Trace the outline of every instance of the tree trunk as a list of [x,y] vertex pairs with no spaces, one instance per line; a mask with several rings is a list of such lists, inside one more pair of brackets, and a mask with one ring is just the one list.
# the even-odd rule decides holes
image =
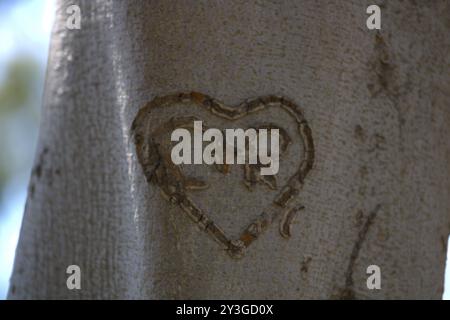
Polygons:
[[[40,136],[8,298],[130,298],[237,299],[442,298],[446,248],[450,225],[450,76],[449,2],[388,1],[382,5],[382,30],[368,30],[366,9],[370,2],[350,1],[60,1],[52,38]],[[203,165],[183,167],[183,175],[210,180],[208,189],[187,192],[192,205],[204,216],[194,217],[179,198],[166,194],[175,173],[168,169],[156,178],[161,159],[151,158],[160,151],[151,149],[149,137],[158,127],[184,116],[201,118],[210,127],[227,128],[269,123],[282,127],[293,141],[280,159],[280,174],[275,191],[264,180],[250,180],[251,187],[244,185],[242,165],[231,165],[228,174]],[[66,30],[66,8],[73,3],[81,6],[81,30]],[[81,290],[69,290],[66,285],[68,265],[78,265],[81,270]],[[366,285],[368,265],[381,267],[381,289],[369,290]],[[276,199],[289,187],[290,175],[297,181],[289,205],[278,205]],[[241,110],[239,120],[227,119],[226,113]],[[293,169],[312,163],[303,176]],[[235,108],[215,112],[213,104]],[[265,109],[248,114],[252,104]]]

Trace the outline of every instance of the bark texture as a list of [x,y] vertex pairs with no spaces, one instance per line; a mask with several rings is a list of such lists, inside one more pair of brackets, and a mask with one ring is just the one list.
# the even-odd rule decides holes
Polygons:
[[[40,136],[8,298],[125,298],[248,299],[359,298],[442,298],[446,248],[450,225],[450,13],[449,1],[387,1],[382,4],[382,30],[373,31],[366,29],[366,1],[59,1],[52,39]],[[148,184],[136,154],[130,127],[139,109],[157,96],[190,91],[200,91],[233,106],[249,98],[278,94],[299,105],[311,128],[315,146],[315,162],[296,201],[305,206],[293,224],[291,238],[283,239],[275,223],[250,246],[243,259],[232,259],[178,208],[164,199],[156,185]],[[247,195],[232,179],[222,178],[214,191],[197,198],[200,205],[218,212],[213,218],[231,233],[240,231],[270,194],[263,185]],[[67,30],[65,8],[71,4],[79,4],[82,16],[81,30]],[[67,290],[65,269],[75,263],[82,271],[82,290]],[[381,267],[382,290],[366,289],[366,267],[375,264]],[[281,113],[266,115],[266,119],[284,121]],[[191,116],[191,108],[185,108],[176,114]],[[171,116],[172,110],[162,108],[160,116]],[[213,116],[195,112],[209,121]]]

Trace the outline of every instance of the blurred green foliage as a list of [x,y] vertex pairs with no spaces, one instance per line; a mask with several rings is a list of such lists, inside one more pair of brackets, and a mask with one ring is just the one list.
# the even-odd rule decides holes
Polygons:
[[25,153],[20,149],[26,148],[27,144],[20,140],[15,133],[21,130],[34,130],[27,125],[32,122],[37,127],[37,122],[38,112],[41,101],[39,84],[40,86],[43,77],[41,67],[37,61],[32,57],[28,56],[18,56],[11,60],[7,65],[0,82],[0,200],[5,186],[5,185],[14,174],[23,167],[23,162],[16,156]]
[[29,57],[20,57],[13,60],[8,66],[4,80],[0,85],[0,117],[5,116],[5,113],[11,112],[18,108],[25,107],[29,103],[39,72],[39,66],[33,58]]

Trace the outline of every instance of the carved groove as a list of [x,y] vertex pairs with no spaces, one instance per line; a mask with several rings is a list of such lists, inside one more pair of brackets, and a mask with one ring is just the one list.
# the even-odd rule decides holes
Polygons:
[[[308,173],[312,168],[314,161],[314,145],[310,127],[297,106],[291,102],[282,97],[271,95],[254,99],[247,100],[236,107],[230,107],[206,95],[196,92],[174,94],[155,98],[144,106],[138,113],[132,125],[132,130],[138,158],[148,182],[153,183],[160,187],[162,195],[170,202],[177,205],[186,213],[188,217],[217,242],[233,257],[241,257],[246,249],[263,233],[278,216],[283,215],[279,228],[281,236],[288,238],[291,234],[290,226],[296,214],[303,206],[296,208],[288,208],[289,203],[299,194]],[[203,108],[215,115],[230,120],[236,120],[269,107],[277,107],[283,109],[295,119],[303,145],[304,156],[297,171],[289,180],[270,206],[242,232],[238,239],[230,239],[219,226],[215,224],[203,210],[194,204],[187,194],[187,190],[199,190],[204,188],[208,185],[202,181],[184,176],[180,168],[173,164],[164,146],[156,141],[155,137],[176,128],[187,128],[197,118],[193,117],[172,118],[166,123],[156,129],[152,128],[150,113],[155,109],[167,107],[176,104],[181,104],[185,105],[194,104]],[[275,177],[265,176],[261,177],[255,173],[259,166],[245,164],[244,169],[244,178],[246,186],[250,188],[255,183],[262,182],[272,189],[277,189]],[[282,138],[281,153],[286,149],[291,140],[285,131],[280,128],[280,136]],[[219,165],[215,167],[224,174],[229,170],[228,165]],[[266,124],[263,128],[275,128],[274,124]]]

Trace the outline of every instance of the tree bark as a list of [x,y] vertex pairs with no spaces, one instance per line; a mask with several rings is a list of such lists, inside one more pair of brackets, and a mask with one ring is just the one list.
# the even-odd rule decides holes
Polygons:
[[[366,7],[372,3],[355,1],[163,1],[59,1],[52,38],[39,144],[30,181],[27,203],[8,298],[65,298],[267,299],[415,298],[438,299],[442,297],[447,240],[450,227],[450,75],[450,19],[448,2],[390,1],[382,4],[382,30],[366,29]],[[233,107],[250,98],[278,95],[298,106],[310,128],[314,147],[314,163],[293,203],[304,206],[291,226],[289,239],[281,237],[277,220],[247,248],[241,259],[233,258],[184,212],[161,195],[161,187],[147,180],[137,155],[131,126],[139,110],[156,97],[192,91],[199,92]],[[238,235],[274,194],[261,183],[251,192],[235,180],[240,169],[232,166],[233,174],[217,177],[214,190],[192,192],[193,199],[229,234]],[[216,119],[211,113],[199,111],[190,103],[188,108],[162,106],[156,120],[146,119],[148,130],[161,126],[163,117],[196,115],[213,124]],[[79,4],[82,18],[80,30],[66,30],[66,6]],[[68,290],[66,268],[74,264],[81,267],[81,290]],[[381,290],[368,290],[366,267],[377,264],[381,270]],[[284,112],[261,114],[255,121],[278,122],[292,130]],[[280,161],[280,171],[294,164],[296,149]],[[199,167],[193,167],[191,174],[201,174]]]

